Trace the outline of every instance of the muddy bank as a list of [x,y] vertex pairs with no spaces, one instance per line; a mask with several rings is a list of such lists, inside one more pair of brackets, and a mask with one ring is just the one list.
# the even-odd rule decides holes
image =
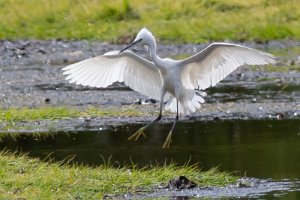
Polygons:
[[[125,45],[111,45],[107,43],[82,41],[64,41],[60,40],[44,41],[23,40],[14,42],[4,40],[0,42],[0,107],[6,109],[18,107],[28,107],[33,108],[47,106],[65,106],[78,109],[85,109],[90,106],[105,108],[120,108],[126,106],[130,106],[144,113],[155,113],[158,109],[158,104],[153,101],[144,103],[148,98],[119,83],[115,84],[106,89],[88,88],[67,83],[64,79],[61,68],[69,64],[94,56],[100,55],[108,51],[121,49]],[[267,70],[263,67],[241,67],[216,86],[207,90],[206,102],[199,111],[190,116],[182,116],[181,120],[208,120],[231,119],[258,119],[262,118],[277,119],[300,118],[300,53],[298,41],[272,41],[266,44],[244,43],[243,45],[274,53],[279,59],[275,69]],[[54,128],[72,130],[80,128],[99,128],[99,126],[116,125],[131,123],[144,123],[155,117],[150,114],[141,116],[129,117],[111,117],[87,119],[83,118],[58,120],[43,120],[39,122],[18,122],[19,129],[26,126],[25,130],[32,129],[49,129]],[[194,54],[204,48],[207,44],[201,45],[187,44],[185,45],[159,45],[158,54],[164,57],[183,57]],[[148,58],[147,50],[141,47],[136,47],[133,51],[144,57]],[[168,112],[162,123],[166,123],[173,119],[173,115]]]
[[167,197],[173,199],[180,199],[201,198],[216,198],[245,199],[266,199],[270,198],[271,199],[285,195],[287,192],[291,193],[300,191],[299,187],[300,185],[300,181],[296,180],[296,181],[291,180],[275,181],[268,179],[268,180],[252,178],[242,178],[238,180],[236,185],[231,185],[224,187],[199,187],[192,189],[177,190],[163,189],[157,190],[153,193],[139,196],[127,196],[127,198],[150,198]]
[[[23,65],[27,66],[48,64],[49,65],[64,65],[68,63],[76,62],[89,57],[103,54],[109,51],[122,49],[125,45],[113,45],[106,42],[77,41],[53,40],[48,41],[46,40],[20,40],[16,41],[0,40],[0,67],[7,66]],[[196,53],[208,45],[209,44],[193,44],[171,45],[158,44],[158,54],[164,57],[175,57],[180,54],[184,54],[187,55]],[[257,48],[262,50],[279,49],[287,49],[295,47],[299,47],[300,43],[299,41],[285,40],[280,41],[272,41],[265,43],[243,42],[245,43],[233,42],[234,43],[244,45],[253,48]],[[133,49],[134,52],[145,57],[149,57],[146,49],[140,46]],[[287,59],[291,62],[297,62],[299,65],[299,55],[293,55],[292,53],[286,58],[280,58],[283,59]],[[230,42],[229,40],[224,42]]]

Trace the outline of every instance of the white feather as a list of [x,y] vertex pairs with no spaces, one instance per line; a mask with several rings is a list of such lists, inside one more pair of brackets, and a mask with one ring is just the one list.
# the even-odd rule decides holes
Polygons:
[[63,74],[67,75],[66,79],[71,83],[81,84],[81,85],[101,88],[106,87],[110,85],[115,82],[123,82],[131,88],[136,91],[151,98],[158,99],[160,98],[162,81],[158,69],[154,63],[148,61],[128,51],[126,51],[121,53],[114,51],[105,54],[101,56],[91,58],[68,66],[61,70],[64,70]]
[[258,65],[273,64],[276,62],[274,56],[270,54],[261,51],[238,45],[226,43],[213,43],[200,52],[184,60],[180,61],[181,75],[182,80],[183,84],[187,89],[191,89],[198,88],[202,90],[215,85],[222,80],[233,71],[240,66],[245,65]]

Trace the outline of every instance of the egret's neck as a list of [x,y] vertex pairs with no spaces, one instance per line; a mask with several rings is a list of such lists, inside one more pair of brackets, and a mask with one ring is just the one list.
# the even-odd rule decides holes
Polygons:
[[162,59],[157,55],[156,50],[157,52],[157,47],[156,42],[157,41],[153,40],[149,43],[150,55],[152,58],[154,62],[157,66],[161,66],[160,65]]

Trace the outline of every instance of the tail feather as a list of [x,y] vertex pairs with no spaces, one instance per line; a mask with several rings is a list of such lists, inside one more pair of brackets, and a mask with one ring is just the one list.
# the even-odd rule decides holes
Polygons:
[[[182,98],[179,98],[178,107],[178,111],[180,114],[189,115],[189,114],[194,112],[201,107],[201,103],[204,103],[204,99],[200,96],[201,95],[193,90],[188,90]],[[170,97],[165,107],[165,110],[169,110],[172,112],[177,112],[176,99],[175,97]]]

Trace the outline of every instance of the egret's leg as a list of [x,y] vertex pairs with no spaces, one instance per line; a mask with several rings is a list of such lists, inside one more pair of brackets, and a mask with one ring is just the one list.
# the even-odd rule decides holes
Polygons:
[[137,141],[142,134],[145,139],[146,137],[146,133],[145,135],[144,130],[158,121],[161,120],[162,115],[163,99],[166,92],[166,91],[163,87],[162,91],[160,103],[160,107],[159,114],[156,119],[151,122],[148,124],[142,127],[128,138],[128,140],[133,140]]
[[133,140],[137,141],[142,134],[145,139],[146,137],[146,133],[145,135],[144,130],[161,119],[162,115],[162,113],[160,112],[157,118],[151,122],[146,125],[142,127],[128,138],[128,140]]
[[175,119],[171,129],[168,135],[167,136],[165,141],[163,145],[163,148],[169,148],[172,141],[172,139],[171,139],[173,131],[178,121],[179,116],[178,113],[178,100],[176,100],[177,102],[176,101],[177,105],[177,111]]

